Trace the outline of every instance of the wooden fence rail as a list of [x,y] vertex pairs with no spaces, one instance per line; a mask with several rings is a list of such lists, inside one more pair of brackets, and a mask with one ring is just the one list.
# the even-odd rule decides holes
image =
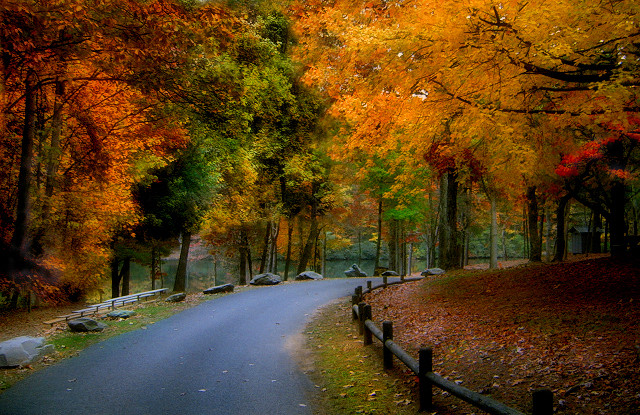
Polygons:
[[[371,306],[363,302],[363,286],[357,286],[352,297],[352,319],[358,321],[359,332],[363,337],[365,346],[370,345],[374,337],[381,341],[383,348],[383,359],[385,369],[392,368],[394,356],[407,366],[419,379],[419,401],[421,411],[432,408],[433,385],[453,395],[488,413],[498,415],[523,415],[525,414],[489,397],[463,387],[433,372],[433,350],[428,347],[421,348],[419,352],[419,360],[415,359],[393,341],[393,324],[390,320],[383,322],[382,329],[378,328],[372,320],[372,313]],[[553,393],[547,389],[541,389],[533,392],[533,415],[553,415]],[[421,278],[411,278],[389,283],[385,279],[381,285],[372,287],[371,281],[367,281],[367,292],[393,284],[416,280]]]

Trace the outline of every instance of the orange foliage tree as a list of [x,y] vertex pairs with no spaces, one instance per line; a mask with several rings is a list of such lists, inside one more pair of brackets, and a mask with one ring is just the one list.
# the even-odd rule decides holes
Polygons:
[[[301,46],[297,54],[309,67],[307,78],[334,99],[333,114],[342,118],[345,124],[345,141],[339,144],[348,150],[377,151],[381,148],[395,148],[399,143],[409,157],[420,157],[436,143],[439,147],[439,158],[451,160],[450,179],[461,183],[473,177],[468,162],[471,154],[496,188],[506,189],[514,200],[530,189],[530,210],[537,219],[532,198],[537,198],[536,186],[554,173],[562,155],[576,148],[579,132],[611,122],[629,128],[629,115],[638,112],[636,88],[638,80],[638,5],[631,1],[586,4],[564,1],[537,5],[515,1],[436,2],[421,0],[412,2],[294,2],[290,11],[297,19]],[[456,242],[455,227],[447,239]],[[619,236],[625,227],[620,224],[616,226]]]
[[216,7],[193,8],[169,1],[138,2],[134,1],[52,1],[47,2],[21,1],[3,1],[0,37],[3,48],[2,66],[0,155],[5,166],[0,177],[0,225],[4,247],[9,260],[2,271],[4,280],[18,287],[21,276],[40,272],[32,263],[61,271],[62,283],[71,292],[81,293],[98,285],[111,256],[110,243],[114,235],[132,228],[141,219],[131,196],[131,185],[144,178],[148,170],[166,164],[176,150],[184,147],[189,139],[184,119],[163,108],[181,97],[182,90],[171,84],[172,74],[187,70],[195,45],[214,31],[224,38],[227,31],[218,31],[223,13]]

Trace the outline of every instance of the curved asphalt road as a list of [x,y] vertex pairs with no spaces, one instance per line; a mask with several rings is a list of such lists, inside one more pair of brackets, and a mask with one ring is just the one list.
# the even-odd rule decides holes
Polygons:
[[178,414],[182,415],[203,414],[229,415],[272,414],[311,414],[307,399],[314,386],[299,369],[285,348],[286,339],[301,332],[308,315],[320,306],[336,298],[350,295],[356,285],[367,285],[364,279],[333,279],[266,287],[214,299],[148,327],[113,338],[84,350],[80,355],[35,373],[0,395],[0,415],[76,414],[87,415],[110,414]]

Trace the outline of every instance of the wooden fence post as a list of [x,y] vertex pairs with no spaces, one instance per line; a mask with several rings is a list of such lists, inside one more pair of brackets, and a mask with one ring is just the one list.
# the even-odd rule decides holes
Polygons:
[[384,321],[382,325],[383,337],[383,360],[385,369],[389,369],[393,368],[393,353],[386,346],[386,340],[393,340],[393,323],[390,321]]
[[364,309],[365,303],[361,301],[358,305],[359,325],[358,323],[359,331],[359,335],[363,335],[364,331]]
[[358,316],[356,312],[353,308],[353,306],[357,305],[359,301],[358,302],[358,298],[356,294],[355,293],[352,297],[351,303],[352,305],[352,318],[353,320],[357,320],[358,318]]
[[367,281],[367,288],[368,292],[371,292],[372,290],[372,281],[368,280],[370,281]]
[[553,415],[553,392],[548,389],[539,389],[533,392],[533,415]]
[[387,276],[383,276],[383,282],[384,288],[387,288],[388,286],[388,278]]
[[418,373],[419,381],[419,410],[422,411],[426,410],[432,407],[432,385],[426,378],[426,374],[433,371],[432,362],[433,356],[432,349],[428,347],[424,347],[419,350],[419,375]]
[[373,341],[372,338],[372,333],[364,323],[368,320],[372,320],[372,310],[371,305],[367,304],[364,306],[363,313],[363,324],[364,334],[363,341],[364,345],[371,345]]
[[362,301],[363,293],[363,287],[361,286],[357,286],[355,289],[355,293],[358,297],[358,303]]

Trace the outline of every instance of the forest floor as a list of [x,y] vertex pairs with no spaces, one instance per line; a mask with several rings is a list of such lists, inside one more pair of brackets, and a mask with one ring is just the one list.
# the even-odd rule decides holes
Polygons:
[[[394,321],[394,340],[416,358],[420,346],[432,346],[434,351],[434,371],[466,388],[479,392],[527,413],[531,413],[531,392],[540,388],[550,388],[554,394],[556,412],[570,414],[640,414],[640,328],[637,321],[640,316],[640,261],[616,262],[607,256],[572,262],[553,264],[528,264],[500,270],[461,270],[415,282],[398,285],[366,295],[365,302],[372,305],[374,319],[380,328],[383,320]],[[468,414],[482,412],[435,388],[435,409],[430,413],[447,414]]]

